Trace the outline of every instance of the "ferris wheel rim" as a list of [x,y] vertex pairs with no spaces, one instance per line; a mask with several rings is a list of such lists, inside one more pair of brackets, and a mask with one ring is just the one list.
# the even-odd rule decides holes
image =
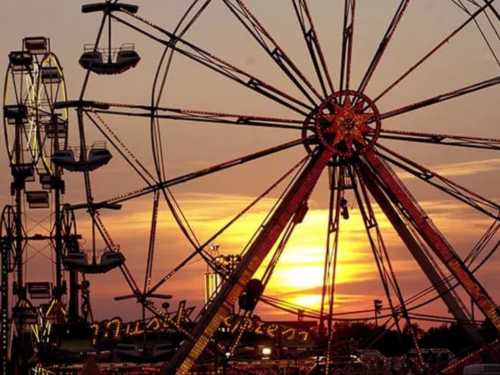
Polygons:
[[[23,90],[23,84],[21,81],[21,92],[19,92],[16,84],[15,71],[13,66],[9,63],[6,71],[3,94],[3,105],[5,109],[9,105],[13,105],[25,108],[27,111],[32,107],[25,104],[29,96],[33,96],[33,93],[24,95]],[[32,164],[36,164],[38,151],[32,149],[31,143],[33,135],[32,133],[36,133],[36,126],[32,123],[33,121],[27,117],[26,122],[31,123],[28,133],[26,132],[26,128],[23,124],[20,136],[20,142],[25,141],[28,145]],[[9,139],[9,135],[11,132],[8,128],[17,127],[17,125],[9,124],[5,112],[3,117],[4,131],[4,137],[7,154],[11,163],[15,163],[15,149],[14,140]],[[26,78],[26,83],[29,87],[29,91],[32,91],[34,86],[33,79],[30,66],[30,68],[22,71],[20,80],[24,82]],[[14,90],[14,98],[9,98],[9,88]],[[15,102],[12,102],[8,99],[14,99]],[[15,136],[10,135],[15,139]]]
[[[55,132],[55,141],[49,142],[49,148],[47,151],[45,145],[49,138],[46,133],[46,129],[42,129],[42,116],[51,116],[50,121],[52,124],[60,119],[68,124],[69,116],[69,112],[68,108],[59,109],[57,113],[55,111],[55,104],[59,102],[67,102],[67,88],[63,69],[59,59],[55,53],[50,51],[40,60],[39,64],[41,68],[56,68],[59,76],[59,82],[54,98],[52,87],[50,98],[46,98],[47,102],[48,110],[41,110],[41,100],[36,101],[40,104],[36,108],[37,135],[38,141],[41,146],[39,149],[40,156],[39,157],[46,172],[52,175],[57,174],[56,169],[51,160],[52,153],[55,149],[51,143],[57,142],[57,150],[64,150],[68,148],[69,128],[66,128],[65,135],[61,145],[59,145],[59,134],[57,133],[59,124],[56,125]],[[43,83],[43,77],[39,73],[37,81],[37,93],[41,98],[40,92],[44,91],[47,97],[47,88],[45,83]]]

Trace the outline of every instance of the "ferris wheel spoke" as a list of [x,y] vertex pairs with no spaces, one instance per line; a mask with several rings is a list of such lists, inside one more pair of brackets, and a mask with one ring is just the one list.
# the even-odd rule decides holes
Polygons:
[[[402,315],[403,319],[407,322],[406,327],[409,331],[415,348],[417,353],[417,358],[421,365],[424,365],[418,342],[416,336],[406,304],[393,267],[374,211],[372,207],[366,186],[363,183],[355,168],[349,168],[351,180],[354,192],[363,221],[370,246],[372,250],[384,291],[396,326],[399,332],[402,332],[398,317]],[[393,294],[400,305],[396,306],[393,299]]]
[[[139,160],[123,143],[99,116],[100,123],[90,115],[93,113],[97,113],[97,111],[84,111],[85,114],[97,129],[124,159],[127,163],[148,186],[152,186],[156,181],[156,180],[150,171],[146,168],[144,163]],[[108,130],[108,133],[104,130]]]
[[[47,104],[49,108],[49,110],[53,110],[52,109],[54,102],[52,95],[53,94],[52,87],[48,88],[49,85],[46,84],[42,82],[42,89],[45,94],[45,100],[47,100]],[[40,104],[46,104],[44,103],[37,103]],[[39,96],[39,102],[41,98]]]
[[[488,22],[497,38],[498,39],[500,40],[500,33],[498,27],[497,29],[497,25],[495,25],[488,12],[485,12],[485,17],[487,18]],[[488,4],[490,5],[490,9],[492,9],[495,16],[496,16],[497,20],[500,20],[500,17],[498,11],[491,5],[493,4]]]
[[[98,129],[112,144],[127,162],[139,175],[146,183],[151,188],[156,180],[152,174],[147,169],[127,147],[123,143],[109,127],[98,114],[97,116],[103,126],[110,132],[114,139],[111,139],[110,137],[94,119],[90,116],[88,112],[85,112],[86,114]],[[196,248],[199,244],[195,234],[171,191],[167,187],[163,187],[155,191],[155,195],[158,192],[162,192],[165,200],[176,222],[188,241]],[[147,177],[151,179],[150,181]]]
[[[332,233],[336,233],[338,228],[338,219],[336,215],[336,191],[337,184],[337,180],[338,166],[333,165],[328,167],[329,177],[329,189],[328,212],[328,218],[326,235],[325,254],[323,266],[323,278],[322,293],[320,307],[320,317],[319,322],[320,334],[323,334],[325,317],[325,305],[327,301],[330,303],[331,297],[330,288],[336,284],[330,285],[330,273],[334,271],[331,266],[333,264],[332,259],[332,253],[334,257],[337,250],[336,242],[332,247],[331,244],[331,237]],[[329,314],[327,319],[328,325],[328,332],[330,332],[330,328],[331,314]]]
[[[55,92],[52,84],[48,85],[46,84],[42,84],[44,88],[45,94],[47,99],[47,103],[46,103],[49,109],[50,114],[54,111],[54,105],[58,100],[60,91],[61,83],[56,86]],[[47,86],[50,86],[50,93],[47,89]]]
[[[119,246],[115,244],[103,222],[100,216],[100,212],[93,208],[89,211],[91,216],[92,221],[92,225],[96,228],[100,236],[108,248],[112,251],[119,251]],[[135,294],[140,292],[139,287],[128,267],[125,263],[119,265],[120,270],[131,290]]]
[[492,1],[484,0],[482,0],[495,15],[498,21],[499,20],[500,22],[500,14],[497,9],[493,6]]
[[125,263],[121,265],[120,264],[119,270],[120,268],[121,273],[129,287],[131,291],[134,295],[138,295],[140,294],[140,290],[138,285],[128,267]]
[[[299,175],[269,218],[265,225],[248,248],[230,279],[223,283],[217,294],[198,321],[193,334],[195,341],[184,341],[168,365],[167,372],[171,372],[175,369],[180,373],[187,374],[192,365],[201,354],[210,338],[217,329],[222,321],[230,312],[229,306],[233,306],[238,297],[271,250],[285,228],[288,222],[297,215],[301,206],[309,197],[319,178],[332,156],[332,152],[324,148],[315,153]],[[239,280],[238,284],[232,281]]]
[[[109,103],[110,108],[116,107],[118,110],[93,110],[97,113],[116,115],[122,115],[134,117],[152,117],[151,112],[154,111],[154,117],[160,119],[168,119],[184,121],[221,124],[241,126],[267,127],[285,129],[302,130],[303,126],[304,120],[271,117],[240,114],[223,113],[179,108],[154,107],[135,105],[131,105],[115,104]],[[121,108],[129,110],[120,110]]]
[[22,83],[23,83],[22,78],[20,79],[21,91],[21,92],[18,92],[18,84],[16,83],[16,79],[14,70],[11,68],[10,67],[10,72],[13,89],[15,95],[15,99],[17,104],[22,104],[26,102],[21,100],[22,96]]
[[[498,66],[500,66],[500,60],[495,51],[491,43],[488,39],[485,32],[481,26],[477,19],[474,19],[474,23],[476,27],[494,60],[495,60]],[[470,16],[472,14],[468,8],[464,4],[462,0],[450,0],[461,9]],[[500,36],[497,31],[495,26],[492,22],[485,8],[484,14],[493,30],[497,33],[497,36],[500,40]],[[477,2],[472,3],[477,7],[481,7]]]
[[145,35],[159,43],[169,47],[196,62],[243,86],[248,88],[296,112],[305,116],[314,108],[305,103],[278,89],[258,78],[214,55],[166,30],[154,25],[138,16],[130,13],[129,16],[142,23],[167,36],[167,40],[161,38],[113,14],[109,15],[117,21]]
[[[351,182],[367,236],[370,247],[372,251],[382,285],[388,302],[393,313],[395,323],[400,331],[399,318],[397,313],[401,313],[405,314],[404,300],[392,267],[384,240],[380,231],[378,223],[365,186],[360,181],[360,177],[357,175],[356,170],[350,168],[350,174]],[[393,300],[393,292],[402,307],[398,312]]]
[[302,31],[305,42],[319,82],[322,89],[323,96],[326,97],[334,93],[334,88],[329,70],[321,46],[307,2],[307,0],[292,0],[295,12]]
[[445,45],[471,22],[476,19],[477,16],[484,12],[486,8],[496,0],[486,0],[487,4],[483,6],[475,12],[470,15],[465,22],[458,27],[439,43],[424,56],[419,60],[397,79],[376,97],[373,100],[375,103],[389,92],[406,78]]
[[[337,273],[338,255],[339,249],[341,213],[346,219],[345,207],[344,202],[346,202],[344,197],[346,186],[345,180],[346,178],[346,167],[341,165],[329,166],[329,186],[330,184],[327,230],[326,236],[324,265],[323,274],[323,283],[321,303],[319,315],[320,315],[320,330],[324,330],[324,322],[326,319],[327,325],[327,333],[328,340],[331,344],[333,329],[335,298]],[[327,311],[325,311],[325,305],[327,305]]]
[[354,32],[355,9],[356,5],[356,0],[345,0],[344,7],[344,15],[342,39],[341,60],[340,67],[341,65],[340,80],[340,90],[350,90],[351,61],[352,59],[352,48]]
[[384,113],[380,115],[380,119],[385,119],[407,113],[426,107],[449,100],[455,98],[493,86],[500,84],[500,75],[465,87],[443,94],[435,96],[431,98],[418,102]]
[[424,181],[455,198],[465,203],[476,210],[494,219],[500,220],[500,206],[491,200],[487,199],[472,191],[417,163],[383,146],[379,145],[377,154],[386,160],[399,167],[416,177]]
[[[246,155],[240,158],[235,159],[222,163],[194,172],[183,175],[164,181],[155,184],[132,192],[126,193],[110,199],[92,204],[95,207],[104,207],[117,204],[146,195],[158,190],[164,189],[199,178],[212,174],[262,158],[288,149],[305,143],[303,139],[298,139],[293,141],[263,150],[259,152]],[[88,203],[70,205],[72,209],[84,209],[88,208]]]
[[401,0],[399,5],[394,16],[391,21],[385,34],[382,40],[378,46],[376,51],[364,76],[359,86],[357,91],[363,93],[365,90],[377,67],[380,62],[389,43],[396,30],[397,27],[402,18],[407,7],[411,0]]
[[[161,192],[173,217],[179,228],[187,240],[191,245],[196,250],[200,245],[198,238],[187,218],[175,197],[171,191],[168,187],[165,187],[160,189]],[[202,253],[200,254],[208,264],[209,258]]]
[[[457,322],[463,324],[468,334],[476,343],[480,343],[481,339],[475,327],[472,323],[466,309],[458,296],[455,292],[450,283],[450,278],[444,276],[439,267],[428,254],[429,251],[425,245],[410,228],[409,224],[404,216],[404,212],[398,211],[398,206],[392,203],[387,195],[383,190],[376,182],[376,176],[361,164],[357,166],[357,174],[366,186],[370,193],[394,228],[405,245],[429,280],[432,286],[419,293],[405,300],[407,306],[428,293],[435,291],[439,294]],[[405,310],[410,311],[415,308],[411,306]],[[397,310],[403,306],[396,306]]]
[[500,139],[477,137],[431,133],[399,131],[397,130],[381,129],[380,132],[379,138],[384,139],[388,139],[409,142],[426,143],[460,147],[475,148],[494,150],[500,150]]
[[314,108],[317,104],[316,99],[322,100],[321,96],[309,81],[284,51],[277,43],[256,17],[247,7],[242,0],[223,0],[225,4],[233,14],[254,38],[258,43],[267,53],[284,73],[302,93],[309,101]]
[[[151,106],[158,106],[162,98],[165,89],[168,76],[171,69],[175,51],[168,46],[166,46],[160,58],[160,62],[157,68],[151,92]],[[195,23],[195,22],[202,14],[211,2],[213,0],[204,0],[200,6],[200,0],[193,0],[178,22],[172,33],[180,36],[178,37],[183,37]]]
[[436,256],[440,259],[443,264],[454,276],[460,284],[470,296],[472,300],[492,323],[498,330],[500,327],[500,314],[495,303],[480,283],[465,265],[441,232],[437,229],[428,216],[395,173],[371,148],[367,148],[363,151],[361,162],[375,174],[379,183],[384,186],[384,190],[390,194],[403,212],[406,217],[410,220],[419,234]]
[[[212,243],[229,228],[267,196],[279,185],[287,178],[303,166],[308,159],[310,157],[308,156],[301,160],[283,175],[268,188],[249,204],[209,238],[205,241],[187,257],[161,279],[152,287],[148,290],[148,294],[154,293],[155,291],[171,278],[182,268],[186,265],[196,256],[204,252],[206,248]],[[212,267],[218,274],[224,270],[215,269],[211,263],[207,264]]]

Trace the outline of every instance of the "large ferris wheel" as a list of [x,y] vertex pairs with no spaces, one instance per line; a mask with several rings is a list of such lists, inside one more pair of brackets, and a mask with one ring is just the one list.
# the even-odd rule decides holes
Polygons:
[[[55,300],[63,300],[63,268],[70,273],[70,317],[78,317],[78,276],[120,271],[131,291],[129,298],[141,303],[143,320],[147,314],[164,317],[153,301],[170,297],[157,292],[195,258],[200,257],[224,280],[199,315],[191,332],[170,321],[186,338],[168,365],[171,373],[187,373],[208,345],[221,323],[239,302],[242,316],[251,316],[259,300],[279,308],[304,311],[318,320],[319,332],[330,349],[336,317],[336,298],[343,223],[357,209],[388,306],[386,317],[401,331],[403,323],[410,329],[417,309],[441,298],[455,321],[461,324],[478,347],[483,343],[472,316],[462,299],[465,293],[491,324],[500,332],[500,318],[498,306],[474,273],[491,259],[498,247],[500,204],[426,167],[392,146],[403,141],[407,150],[424,143],[440,149],[466,148],[499,151],[500,140],[486,134],[464,135],[387,128],[386,123],[460,97],[468,98],[477,94],[494,95],[500,82],[498,56],[498,13],[493,1],[450,2],[463,11],[464,18],[449,33],[377,93],[369,85],[383,65],[385,53],[411,9],[410,0],[398,1],[387,28],[359,80],[355,80],[353,70],[357,12],[365,3],[353,0],[343,1],[338,72],[334,72],[319,37],[313,13],[306,0],[293,0],[288,4],[303,41],[309,65],[309,75],[279,43],[258,15],[242,0],[224,0],[219,2],[260,47],[262,57],[273,63],[294,89],[281,89],[255,71],[249,72],[189,40],[189,31],[199,23],[214,1],[194,0],[174,28],[159,26],[140,16],[137,6],[114,1],[82,6],[83,13],[102,13],[95,44],[86,45],[78,63],[87,71],[78,100],[67,100],[62,70],[46,38],[25,38],[22,51],[11,53],[4,94],[5,139],[13,176],[16,206],[5,208],[2,225],[8,255],[13,257],[9,271],[17,270],[17,283],[23,287],[23,244],[29,236],[24,232],[21,217],[23,198],[32,207],[50,207],[47,191],[27,191],[24,184],[37,173],[55,193],[56,223],[53,238],[58,273]],[[204,242],[200,242],[193,226],[172,189],[220,172],[229,173],[240,166],[263,159],[270,163],[281,154],[302,147],[299,159],[290,163],[282,175]],[[265,295],[265,289],[297,227],[306,220],[311,196],[326,179],[328,214],[324,226],[325,244],[323,257],[321,302],[318,309],[292,305]],[[290,132],[287,141],[200,169],[172,177],[168,172],[167,150],[163,127],[185,124],[248,127],[256,131]],[[436,59],[448,42],[458,40],[465,29],[477,27],[479,39],[496,63],[487,79],[393,108],[385,108],[383,100],[430,59]],[[166,97],[177,55],[275,104],[277,115],[185,108],[170,106]],[[88,82],[100,75],[119,75],[135,67],[142,60],[132,44],[114,45],[116,24],[124,25],[164,48],[155,74],[149,101],[131,104],[87,97]],[[416,177],[491,221],[469,253],[461,257],[445,234],[436,226],[397,171]],[[153,197],[144,286],[139,284],[114,237],[113,227],[105,224],[106,213],[142,197]],[[210,252],[208,247],[230,228],[238,224],[252,208],[279,190],[280,194],[255,232],[249,237],[234,267],[224,267]],[[142,182],[144,187],[103,199],[94,194],[94,171],[106,168],[113,154],[102,142],[87,144],[88,132],[93,126]],[[193,251],[158,280],[153,281],[160,205],[162,201]],[[380,220],[383,215],[417,263],[432,287],[407,297],[400,284]],[[152,166],[142,161],[109,124],[123,117],[149,120],[149,140],[152,152]],[[62,170],[83,175],[85,200],[62,206],[58,196],[64,189],[61,180]],[[86,249],[77,228],[77,212],[84,212],[91,224]],[[76,147],[68,146],[68,111],[76,112],[75,131],[80,144]],[[25,292],[17,296],[22,306],[31,307]],[[493,31],[494,42],[486,36]]]

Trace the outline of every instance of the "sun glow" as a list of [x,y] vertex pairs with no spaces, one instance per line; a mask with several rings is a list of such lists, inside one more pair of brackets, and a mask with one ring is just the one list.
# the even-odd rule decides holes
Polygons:
[[[328,210],[314,206],[314,201],[303,223],[297,226],[284,251],[266,289],[266,295],[274,296],[291,303],[318,310],[320,306],[323,281],[325,254],[325,226]],[[379,287],[378,274],[358,210],[352,210],[350,220],[342,220],[342,229],[338,251],[338,264],[335,282],[337,286],[336,290],[335,305],[342,309],[353,309],[361,307],[361,301],[371,300],[366,294],[380,295],[382,291]],[[251,197],[244,196],[199,194],[183,194],[178,197],[186,216],[201,242],[210,237],[234,217],[237,212],[251,202]],[[132,263],[131,268],[139,267],[144,258],[144,241],[148,238],[150,222],[149,203],[140,205],[137,201],[137,206],[132,208],[129,216],[106,217],[116,232],[121,233],[122,241],[130,244],[124,250],[126,256]],[[158,255],[155,261],[155,271],[158,275],[170,272],[172,265],[184,259],[190,247],[179,233],[179,229],[165,209],[159,217],[157,240],[158,246]],[[252,235],[259,227],[263,219],[274,202],[272,199],[265,199],[253,210],[245,215],[213,242],[220,246],[222,254],[237,254],[243,249]],[[389,250],[394,256],[391,263],[399,272],[413,277],[416,266],[404,253],[399,253],[400,248],[396,241],[396,237],[389,229],[389,223],[380,214],[378,207],[374,207]],[[431,201],[421,203],[432,212],[438,224],[447,228],[453,224],[453,230],[470,231],[474,226],[463,228],[462,221],[458,222],[453,214],[455,207],[448,202]],[[205,263],[196,259],[186,275],[177,276],[168,284],[175,289],[180,285],[185,293],[202,295],[203,291],[202,285],[198,281],[186,283],[186,280],[193,280],[193,274],[203,274],[206,270]],[[264,261],[254,277],[261,277],[271,258],[271,253]]]
[[302,295],[298,295],[290,298],[288,301],[294,304],[302,306],[313,309],[318,310],[321,304],[321,295],[319,294],[304,294]]

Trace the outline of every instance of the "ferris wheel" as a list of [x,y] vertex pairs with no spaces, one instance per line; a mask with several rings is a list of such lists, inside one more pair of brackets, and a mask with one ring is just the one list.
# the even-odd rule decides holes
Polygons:
[[[56,102],[67,100],[66,86],[62,67],[56,55],[51,48],[50,39],[38,36],[23,38],[21,50],[9,52],[9,62],[5,77],[3,96],[3,118],[5,146],[12,178],[9,190],[14,202],[4,207],[1,218],[2,258],[2,371],[8,371],[6,352],[11,347],[9,338],[16,329],[20,337],[29,330],[29,324],[36,320],[38,312],[35,300],[46,300],[48,308],[43,313],[55,322],[65,315],[63,297],[67,290],[62,269],[60,248],[61,242],[59,225],[52,226],[52,217],[59,221],[61,200],[65,190],[61,170],[51,162],[52,153],[67,148],[68,130],[68,111],[55,109]],[[34,281],[30,274],[33,269],[27,264],[37,257],[44,257],[48,269],[53,268],[54,272],[52,281]],[[10,312],[11,300],[8,292],[11,287],[15,303]],[[19,357],[21,362],[26,359],[27,353]],[[9,282],[9,273],[14,273],[15,277]]]
[[[321,45],[312,14],[306,1],[292,1],[291,6],[313,68],[314,80],[308,77],[278,43],[253,11],[242,0],[221,2],[297,90],[293,94],[259,78],[258,72],[247,72],[194,43],[185,36],[212,2],[194,1],[173,30],[152,23],[137,14],[138,8],[128,4],[112,2],[88,6],[81,10],[104,12],[98,42],[105,23],[109,23],[108,35],[111,40],[111,22],[123,24],[165,47],[156,73],[150,103],[130,104],[94,101],[92,105],[79,108],[106,137],[147,186],[106,200],[73,205],[74,209],[118,205],[151,194],[154,200],[145,285],[150,285],[158,212],[158,202],[163,197],[183,234],[193,247],[193,253],[177,267],[149,288],[132,290],[135,296],[143,301],[154,292],[194,257],[200,255],[226,280],[199,317],[197,327],[174,359],[171,366],[188,370],[228,312],[227,306],[235,304],[240,294],[240,306],[251,313],[259,299],[281,308],[295,310],[292,306],[261,294],[296,227],[307,217],[308,200],[322,175],[328,171],[329,209],[324,260],[322,301],[318,312],[302,306],[302,310],[319,320],[324,335],[331,338],[335,319],[335,292],[341,223],[349,218],[349,202],[354,201],[361,217],[380,277],[389,309],[386,315],[398,328],[401,320],[406,320],[409,327],[415,309],[441,297],[454,318],[462,324],[477,343],[481,342],[470,316],[455,288],[459,284],[498,330],[500,323],[497,306],[473,274],[496,250],[499,204],[458,184],[392,149],[386,140],[395,140],[411,144],[426,143],[441,146],[499,150],[500,141],[495,138],[424,132],[410,129],[403,131],[388,129],[383,124],[386,120],[493,87],[499,83],[497,51],[487,37],[480,19],[494,30],[498,12],[491,2],[456,3],[467,17],[380,93],[372,92],[369,86],[400,23],[410,11],[409,0],[400,2],[360,82],[354,82],[352,71],[356,8],[363,6],[353,1],[345,1],[341,40],[339,80],[334,79]],[[198,241],[192,227],[170,189],[193,180],[276,154],[300,145],[306,149],[305,156],[279,179],[204,243]],[[243,127],[283,129],[298,133],[298,139],[173,178],[167,175],[161,125],[167,121],[172,126],[176,123],[223,124]],[[394,109],[381,107],[381,100],[435,55],[449,41],[458,39],[462,30],[475,25],[496,62],[491,78]],[[288,117],[188,109],[168,106],[162,98],[167,88],[174,54],[181,55],[228,80],[270,100],[296,116]],[[431,185],[489,218],[493,223],[464,260],[459,257],[444,234],[440,232],[394,170],[395,166]],[[288,177],[288,185],[242,253],[242,260],[231,274],[218,266],[206,247]],[[433,286],[429,289],[409,298],[403,295],[375,210],[376,202]],[[109,129],[104,119],[113,116],[150,117],[153,171],[145,167]],[[96,42],[91,52],[87,46],[80,64],[96,74],[117,74],[125,71],[111,56],[111,42],[103,52]],[[272,257],[261,280],[254,279],[254,274],[267,256]],[[134,66],[140,59],[134,55],[126,69]]]
[[[423,143],[439,150],[469,149],[493,152],[500,150],[500,140],[487,134],[465,135],[421,131],[415,128],[391,129],[386,124],[457,98],[468,99],[477,95],[496,95],[500,81],[498,13],[492,1],[450,1],[439,5],[460,11],[462,20],[408,67],[398,67],[398,74],[377,91],[370,86],[401,26],[413,10],[410,0],[398,1],[381,38],[359,78],[355,76],[356,15],[366,3],[346,0],[336,7],[341,10],[340,49],[336,55],[327,53],[318,33],[312,2],[293,0],[285,6],[296,28],[309,68],[305,69],[280,45],[249,0],[221,0],[217,9],[228,13],[256,45],[261,54],[287,82],[285,90],[277,86],[278,80],[261,78],[258,63],[247,70],[190,39],[189,34],[216,2],[209,0],[191,2],[174,28],[157,25],[139,15],[139,7],[112,0],[83,6],[82,12],[103,14],[95,43],[85,46],[79,63],[87,72],[78,101],[61,98],[49,108],[76,111],[79,145],[76,150],[68,146],[66,134],[59,144],[39,130],[36,120],[23,134],[30,158],[42,163],[47,171],[55,167],[83,175],[86,200],[67,205],[62,213],[64,250],[63,262],[67,270],[81,274],[99,274],[119,269],[132,293],[118,298],[135,300],[141,304],[143,321],[147,313],[163,318],[187,338],[168,365],[171,371],[186,374],[207,346],[216,351],[221,350],[209,340],[236,304],[243,319],[251,316],[259,302],[318,320],[319,332],[330,354],[336,320],[370,320],[373,313],[401,332],[406,324],[418,353],[418,342],[411,322],[426,317],[417,310],[440,299],[478,347],[483,343],[472,315],[463,300],[465,294],[493,326],[500,332],[500,314],[495,302],[476,275],[476,271],[486,265],[498,249],[499,203],[417,162],[410,151]],[[203,242],[172,189],[214,175],[233,172],[241,166],[264,160],[269,164],[289,151],[300,150],[287,160],[284,172]],[[293,304],[264,292],[296,231],[308,220],[309,200],[326,180],[327,216],[321,224],[325,241],[322,266],[321,300],[318,309]],[[172,177],[164,128],[183,124],[254,129],[256,133],[287,132],[286,141],[267,148],[255,146],[254,152]],[[444,91],[428,98],[388,108],[384,100],[429,61],[437,58],[448,42],[459,42],[463,32],[471,28],[492,61],[488,78]],[[174,57],[182,56],[200,70],[209,71],[230,84],[222,87],[238,87],[274,104],[275,114],[235,113],[225,101],[218,102],[218,111],[172,106],[166,97],[176,66]],[[358,215],[378,275],[387,309],[378,304],[359,311],[336,312],[338,278],[343,240],[341,229],[354,214]],[[164,48],[154,76],[150,96],[142,103],[129,104],[86,97],[88,82],[100,75],[118,75],[140,67],[141,58],[129,42],[114,48],[116,24],[124,25]],[[202,258],[223,281],[196,319],[196,327],[190,332],[167,318],[152,300],[168,298],[157,292],[196,258]],[[401,174],[430,185],[464,207],[471,208],[490,223],[467,254],[461,257],[446,234],[438,229]],[[106,224],[106,213],[143,197],[152,197],[152,208],[143,287],[127,266],[126,255],[113,239],[113,226]],[[144,186],[102,200],[93,191],[93,171],[106,168],[113,154],[102,142],[87,145],[88,128],[96,129]],[[229,268],[217,261],[208,248],[229,229],[239,224],[257,204],[274,196],[273,203],[254,233],[247,238],[236,263]],[[161,203],[165,206],[191,249],[190,254],[157,280],[153,279]],[[404,294],[386,237],[389,229],[381,224],[384,219],[411,254],[430,287],[411,295]],[[143,162],[109,124],[122,118],[148,119],[153,165]],[[90,250],[81,248],[75,212],[84,212],[91,220]],[[23,101],[11,109],[30,108],[30,87]],[[329,60],[333,55],[338,61],[335,70]],[[12,145],[13,135],[6,136],[7,145]],[[22,116],[12,112],[12,121]],[[35,113],[51,112],[43,107]]]
[[[51,209],[60,205],[61,196],[64,192],[64,185],[61,179],[61,171],[51,162],[51,156],[55,151],[67,148],[68,130],[68,110],[56,110],[55,103],[67,99],[66,87],[62,68],[57,57],[51,49],[50,40],[44,37],[28,37],[23,39],[21,50],[9,53],[9,64],[6,74],[3,99],[4,127],[5,143],[13,181],[10,189],[15,201],[15,206],[5,210],[2,222],[8,226],[15,222],[16,230],[15,241],[17,248],[15,255],[19,289],[24,289],[23,271],[25,254],[23,253],[29,238],[34,233],[29,233],[21,217],[27,209]],[[54,191],[52,203],[48,192]],[[58,289],[62,279],[59,270]],[[30,183],[38,178],[39,185]],[[38,186],[38,190],[33,190],[32,185]]]
[[[5,110],[4,117],[4,133],[7,151],[11,163],[22,163],[37,165],[40,173],[44,171],[49,174],[55,174],[50,158],[54,150],[66,148],[67,142],[67,128],[68,110],[55,111],[54,104],[60,101],[67,100],[67,96],[63,72],[57,56],[50,50],[50,40],[43,37],[32,37],[23,39],[23,50],[9,53],[9,65],[6,73],[3,100]],[[19,130],[20,134],[16,135],[15,121],[24,122],[24,126]],[[54,122],[50,116],[55,116]],[[18,156],[20,161],[15,161]]]

